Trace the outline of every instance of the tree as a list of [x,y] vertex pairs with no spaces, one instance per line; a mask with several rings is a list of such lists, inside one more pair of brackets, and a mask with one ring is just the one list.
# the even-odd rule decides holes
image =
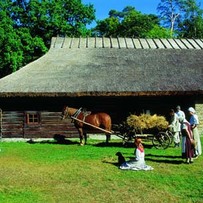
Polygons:
[[174,30],[177,30],[178,25],[180,20],[182,16],[182,15],[184,0],[161,0],[161,1],[158,5],[157,10],[159,14],[159,17],[163,23],[163,25],[167,28],[169,28],[171,33],[171,37],[175,36],[174,35]]
[[31,0],[26,4],[22,1],[16,1],[17,6],[22,9],[15,15],[16,21],[20,22],[18,23],[19,27],[28,27],[33,34],[42,38],[46,45],[49,46],[50,41],[51,37],[59,35],[68,36],[75,36],[73,37],[82,36],[86,36],[90,34],[90,31],[86,27],[86,25],[91,23],[95,18],[95,11],[92,5],[83,5],[80,0],[51,0],[53,1],[46,0],[42,1],[38,0]]
[[2,9],[4,5],[0,4],[1,5],[0,14],[0,62],[0,75],[3,76],[15,71],[19,68],[18,67],[22,65],[23,55],[21,48],[22,48],[20,39],[18,35],[16,33],[13,27],[13,22],[9,15],[9,11],[6,9]]
[[147,33],[151,30],[153,29],[154,25],[157,25],[158,27],[158,18],[154,15],[150,14],[150,15],[143,14],[140,12],[135,10],[131,10],[130,12],[125,15],[123,20],[121,23],[121,34],[122,36],[139,37],[143,38],[147,37]]
[[158,16],[154,15],[150,14],[151,15],[143,14],[135,9],[134,7],[128,6],[121,11],[111,10],[109,13],[109,17],[101,21],[97,21],[97,26],[93,29],[94,33],[95,34],[101,36],[110,36],[115,37],[119,36],[126,37],[147,37],[151,36],[156,37],[155,34],[159,34],[157,33],[160,32],[159,35],[165,38],[168,37],[168,33],[167,29],[160,28]]
[[180,35],[181,37],[190,38],[203,38],[203,11],[200,7],[200,3],[198,3],[194,0],[189,0],[185,2],[184,9],[184,18],[183,22],[180,23]]
[[170,30],[166,29],[166,28],[156,25],[154,25],[152,29],[148,32],[146,34],[146,38],[170,38],[171,35]]
[[170,28],[171,32],[171,37],[187,37],[202,38],[203,32],[203,19],[202,17],[203,11],[200,7],[200,3],[198,4],[196,0],[161,0],[157,8],[161,21],[166,28]]
[[118,32],[120,24],[118,18],[114,17],[110,17],[100,21],[97,21],[97,25],[95,29],[94,30],[94,35],[99,36],[112,36],[112,37],[120,35],[119,34]]
[[69,36],[85,36],[90,35],[90,30],[86,29],[86,25],[91,23],[95,18],[95,11],[92,4],[83,5],[80,0],[43,0],[45,1],[37,0],[2,0],[0,3],[0,70],[0,77],[2,77],[17,70],[22,66],[42,56],[49,49],[51,38],[58,35]]

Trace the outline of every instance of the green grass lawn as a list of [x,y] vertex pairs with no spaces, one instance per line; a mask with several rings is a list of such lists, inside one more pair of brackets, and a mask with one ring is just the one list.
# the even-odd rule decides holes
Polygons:
[[158,150],[152,147],[151,143],[145,142],[146,163],[155,169],[152,171],[127,171],[121,170],[116,166],[117,158],[114,154],[118,151],[122,152],[127,160],[133,157],[134,148],[130,147],[123,147],[121,140],[114,140],[107,146],[100,140],[92,140],[88,139],[88,145],[82,147],[73,141],[68,144],[55,144],[52,142],[41,142],[32,144],[21,142],[1,142],[0,145],[0,202],[5,203],[75,203],[86,203],[107,202],[112,203],[127,202],[143,203],[147,202],[151,203],[176,202],[203,202],[203,155],[195,160],[193,164],[186,165],[181,158],[181,149],[171,147],[165,150]]

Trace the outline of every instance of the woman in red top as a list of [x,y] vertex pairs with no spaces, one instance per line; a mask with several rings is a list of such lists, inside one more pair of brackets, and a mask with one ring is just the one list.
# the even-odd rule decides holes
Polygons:
[[128,161],[124,162],[120,167],[120,169],[124,169],[137,170],[153,170],[153,168],[152,167],[145,164],[145,155],[144,148],[142,144],[142,140],[136,138],[135,141],[135,147],[136,145],[135,154],[135,159]]

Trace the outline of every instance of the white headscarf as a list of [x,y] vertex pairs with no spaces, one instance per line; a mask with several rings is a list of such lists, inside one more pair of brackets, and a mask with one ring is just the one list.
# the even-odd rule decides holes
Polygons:
[[194,113],[195,113],[195,109],[193,107],[189,107],[188,111]]

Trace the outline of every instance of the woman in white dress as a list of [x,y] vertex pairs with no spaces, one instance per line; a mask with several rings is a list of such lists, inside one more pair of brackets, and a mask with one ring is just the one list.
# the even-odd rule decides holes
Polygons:
[[172,108],[169,113],[171,117],[170,120],[170,122],[168,123],[170,123],[168,127],[169,129],[173,134],[174,147],[179,147],[180,143],[180,127],[179,118],[178,116]]
[[188,109],[190,116],[191,114],[189,122],[191,126],[194,137],[195,143],[196,143],[195,148],[195,157],[197,157],[202,154],[201,142],[199,133],[198,128],[199,120],[195,110],[193,107],[191,107]]
[[120,169],[137,170],[152,170],[154,169],[150,166],[146,165],[145,160],[145,155],[144,148],[142,144],[142,140],[136,138],[135,141],[135,147],[136,145],[135,154],[135,159],[133,160],[127,161],[123,163],[120,167]]

